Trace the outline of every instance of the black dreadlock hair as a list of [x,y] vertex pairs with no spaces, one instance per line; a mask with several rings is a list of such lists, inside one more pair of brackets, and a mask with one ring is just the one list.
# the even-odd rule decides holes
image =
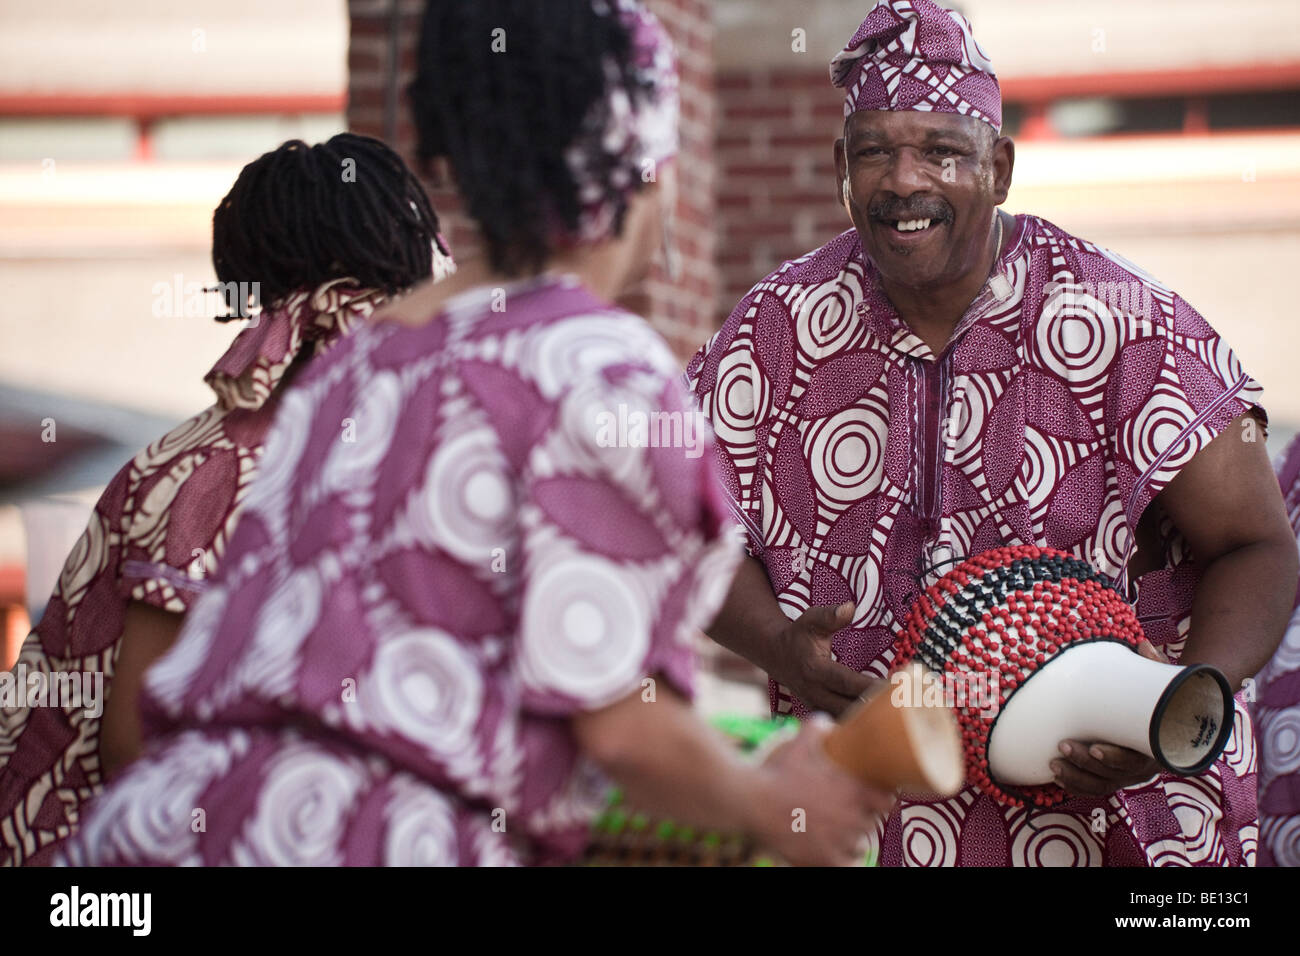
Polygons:
[[[293,291],[350,275],[363,286],[395,294],[432,275],[432,250],[439,228],[438,218],[421,184],[399,156],[379,139],[344,132],[314,147],[294,139],[248,164],[214,212],[212,260],[219,281],[232,284],[256,282],[262,307],[273,307]],[[217,319],[226,322],[247,314],[246,303],[233,303],[229,292],[227,304],[235,314]]]
[[[628,197],[610,181],[619,159],[601,145],[608,80],[604,66],[606,59],[618,65],[617,78],[635,104],[646,92],[632,71],[630,32],[612,9],[597,10],[590,0],[429,0],[423,21],[416,73],[407,90],[418,139],[417,154],[423,162],[441,156],[449,160],[468,214],[479,224],[492,268],[511,276],[539,271],[551,254],[554,226],[576,232],[582,207],[579,188],[565,157],[570,147],[581,150],[616,212],[613,232],[620,234]],[[642,187],[637,175],[631,187]]]

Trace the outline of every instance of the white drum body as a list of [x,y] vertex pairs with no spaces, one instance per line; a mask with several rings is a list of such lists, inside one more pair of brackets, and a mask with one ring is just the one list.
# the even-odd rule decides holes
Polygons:
[[1000,709],[990,735],[988,749],[989,772],[997,782],[1013,786],[1048,785],[1054,778],[1049,761],[1062,757],[1058,745],[1066,739],[1117,744],[1149,755],[1174,774],[1202,773],[1221,753],[1233,728],[1233,701],[1230,687],[1221,673],[1207,665],[1178,666],[1148,660],[1121,643],[1107,640],[1067,646],[1030,676]]

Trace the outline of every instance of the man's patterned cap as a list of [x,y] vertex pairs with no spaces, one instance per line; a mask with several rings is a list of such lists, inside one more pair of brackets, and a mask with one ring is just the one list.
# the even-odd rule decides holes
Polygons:
[[846,90],[845,117],[858,110],[902,110],[958,113],[978,118],[1001,131],[1001,99],[999,86],[990,61],[975,41],[970,23],[960,14],[927,0],[879,0],[845,48],[829,64],[833,85]]

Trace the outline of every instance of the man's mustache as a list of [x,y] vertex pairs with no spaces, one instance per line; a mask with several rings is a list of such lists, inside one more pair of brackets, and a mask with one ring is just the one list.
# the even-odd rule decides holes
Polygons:
[[867,208],[870,218],[891,222],[929,219],[933,221],[947,221],[952,219],[952,209],[942,200],[928,200],[907,202],[895,200],[884,200],[872,204]]

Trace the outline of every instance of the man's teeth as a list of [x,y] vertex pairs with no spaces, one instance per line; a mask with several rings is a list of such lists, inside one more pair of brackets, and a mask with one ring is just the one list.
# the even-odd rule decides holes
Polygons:
[[932,219],[920,219],[922,220],[898,221],[896,227],[898,231],[914,231],[926,229],[930,226]]

